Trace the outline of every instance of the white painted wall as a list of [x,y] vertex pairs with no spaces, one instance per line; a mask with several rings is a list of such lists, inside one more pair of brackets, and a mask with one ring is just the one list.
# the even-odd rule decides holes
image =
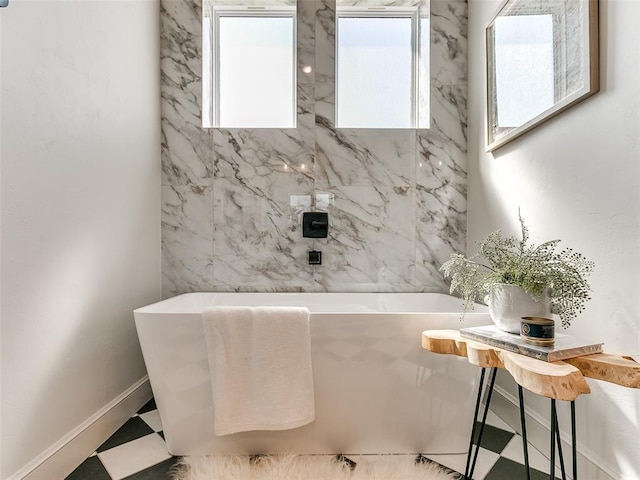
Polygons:
[[7,479],[142,378],[146,374],[134,326],[132,309],[160,298],[160,239],[159,14],[156,0],[92,1],[11,1],[8,8],[0,10],[1,74],[1,204],[2,438],[1,479]]
[[[473,250],[477,241],[491,231],[499,228],[517,234],[517,209],[521,208],[534,242],[557,238],[596,262],[596,270],[591,280],[593,298],[586,311],[573,324],[568,333],[604,341],[606,350],[640,355],[640,105],[640,0],[600,0],[601,92],[492,154],[484,153],[485,103],[484,28],[497,11],[502,0],[470,0],[469,31],[469,146],[468,249]],[[592,393],[577,401],[579,447],[615,479],[640,479],[640,392],[590,380]],[[548,416],[548,401],[529,397],[526,403],[541,415]],[[600,474],[590,474],[581,478],[600,479]],[[505,377],[501,384],[508,389],[512,384]]]

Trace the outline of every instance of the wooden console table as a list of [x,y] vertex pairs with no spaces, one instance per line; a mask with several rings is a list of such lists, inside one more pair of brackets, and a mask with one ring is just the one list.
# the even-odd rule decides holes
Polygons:
[[[557,442],[562,478],[566,480],[565,470],[556,411],[556,400],[571,401],[572,456],[573,460],[573,480],[577,480],[577,462],[575,416],[575,400],[579,395],[591,393],[585,377],[604,381],[632,388],[640,388],[640,365],[631,357],[602,353],[579,357],[556,362],[546,362],[522,355],[510,352],[466,338],[462,338],[457,330],[427,330],[422,333],[422,347],[431,352],[441,354],[451,354],[467,358],[470,363],[482,368],[476,404],[464,478],[471,479],[475,465],[494,386],[497,369],[505,369],[510,373],[518,385],[524,456],[527,479],[530,478],[523,393],[523,387],[531,392],[551,399],[551,436],[550,459],[550,478],[555,480],[555,446]],[[477,445],[472,459],[473,443],[484,384],[485,372],[487,368],[492,368],[492,373],[487,394],[487,400],[482,417]]]

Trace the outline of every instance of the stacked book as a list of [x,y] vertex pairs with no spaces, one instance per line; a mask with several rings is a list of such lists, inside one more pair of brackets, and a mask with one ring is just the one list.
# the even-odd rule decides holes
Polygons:
[[459,329],[461,337],[484,343],[508,351],[532,357],[544,361],[551,362],[598,353],[602,352],[602,343],[589,343],[572,336],[556,333],[554,345],[550,346],[537,346],[526,343],[519,334],[514,334],[502,331],[494,325],[471,327]]

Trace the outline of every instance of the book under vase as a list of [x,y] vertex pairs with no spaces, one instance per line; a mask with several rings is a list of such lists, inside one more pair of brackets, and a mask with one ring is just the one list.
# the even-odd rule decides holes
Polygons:
[[508,351],[524,355],[544,361],[551,362],[598,353],[602,352],[603,343],[592,343],[569,335],[556,333],[553,345],[542,346],[530,344],[519,334],[509,333],[501,330],[493,324],[488,326],[470,327],[460,329],[461,337],[490,345]]

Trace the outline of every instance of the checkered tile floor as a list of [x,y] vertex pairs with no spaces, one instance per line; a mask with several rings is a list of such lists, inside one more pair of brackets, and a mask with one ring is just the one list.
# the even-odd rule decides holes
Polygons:
[[[65,480],[171,480],[170,470],[177,460],[168,453],[164,441],[161,422],[154,402],[152,399],[103,444],[73,472]],[[510,427],[490,411],[484,433],[474,475],[474,480],[516,480],[526,478],[522,450],[522,439]],[[547,479],[549,465],[548,460],[530,444],[529,449],[529,458],[532,469],[531,480]],[[465,463],[463,456],[428,456],[428,458],[458,472],[464,471]]]

